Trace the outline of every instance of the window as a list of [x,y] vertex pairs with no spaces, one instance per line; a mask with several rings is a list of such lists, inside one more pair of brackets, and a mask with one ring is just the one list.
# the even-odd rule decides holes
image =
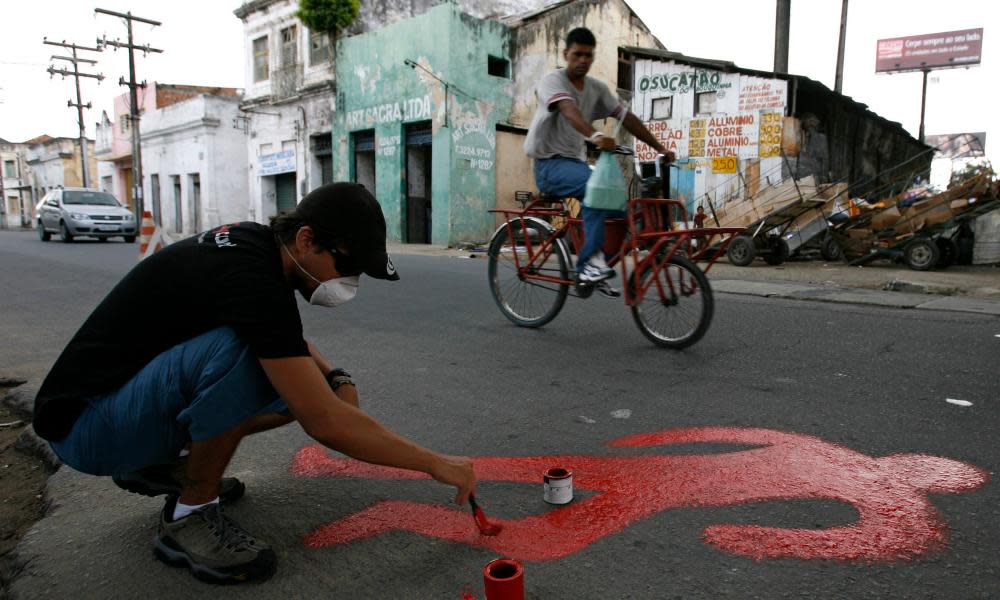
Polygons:
[[13,178],[17,177],[17,172],[16,165],[15,161],[11,160],[5,160],[3,166],[3,177],[9,178]]
[[295,25],[291,26],[281,30],[281,67],[287,67],[297,64],[297,29]]
[[130,127],[130,115],[126,114],[127,115],[121,115],[120,120],[120,129],[123,133],[129,131]]
[[510,78],[510,62],[506,59],[490,55],[488,57],[488,74],[492,76],[507,78]]
[[695,99],[695,113],[699,115],[716,113],[716,92],[712,91],[713,92],[707,92],[697,93]]
[[253,78],[254,82],[265,81],[269,79],[269,61],[268,38],[264,36],[253,41]]
[[325,32],[312,32],[310,38],[310,66],[326,63],[330,60],[330,44],[329,35]]
[[150,179],[151,192],[150,194],[152,206],[151,206],[154,222],[158,224],[162,224],[161,218],[160,191],[160,183],[158,174],[151,174]]
[[664,120],[672,118],[672,103],[673,97],[668,97],[666,98],[657,98],[652,101],[652,120]]

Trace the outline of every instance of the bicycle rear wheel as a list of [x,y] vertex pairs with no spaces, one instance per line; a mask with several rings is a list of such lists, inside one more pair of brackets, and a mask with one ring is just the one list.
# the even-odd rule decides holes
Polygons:
[[[526,268],[529,257],[524,243],[527,236],[535,250],[554,231],[549,224],[541,220],[528,218],[511,220],[510,231],[505,226],[498,230],[490,244],[488,255],[488,274],[491,292],[498,307],[509,320],[522,327],[540,327],[553,319],[564,305],[570,285],[525,278],[519,271],[515,259],[515,253],[521,266]],[[528,274],[547,275],[565,280],[569,279],[568,257],[563,240],[557,240],[551,256],[542,264],[535,264],[528,269]]]
[[642,289],[647,289],[642,302],[631,307],[633,318],[640,331],[657,346],[679,349],[692,345],[704,335],[710,324],[714,310],[713,296],[707,277],[693,262],[681,256],[674,256],[660,269],[654,282],[654,271],[652,264],[632,277],[633,294],[636,290],[635,282],[639,282]]

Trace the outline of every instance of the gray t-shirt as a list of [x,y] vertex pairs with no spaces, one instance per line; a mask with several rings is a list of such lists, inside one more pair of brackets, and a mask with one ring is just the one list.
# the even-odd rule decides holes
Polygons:
[[544,76],[536,89],[538,106],[524,144],[524,151],[530,158],[543,159],[559,156],[586,160],[585,138],[561,114],[555,104],[568,99],[576,104],[584,118],[593,121],[611,116],[621,120],[625,115],[625,108],[604,83],[591,77],[586,76],[583,90],[578,90],[568,78],[564,69],[559,69]]

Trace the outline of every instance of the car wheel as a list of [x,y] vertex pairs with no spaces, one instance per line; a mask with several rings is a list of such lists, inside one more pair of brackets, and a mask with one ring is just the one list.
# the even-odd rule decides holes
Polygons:
[[38,229],[39,239],[44,242],[50,241],[51,234],[45,230],[44,226],[40,220],[38,223]]
[[123,238],[124,242],[130,244],[135,242],[136,238],[136,236],[124,236]]
[[60,236],[61,240],[65,243],[71,243],[73,240],[73,235],[69,232],[68,228],[64,222],[60,222]]

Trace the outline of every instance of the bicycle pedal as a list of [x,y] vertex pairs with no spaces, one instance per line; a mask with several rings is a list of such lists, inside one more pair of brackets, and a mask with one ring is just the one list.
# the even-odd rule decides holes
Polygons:
[[588,298],[592,295],[595,290],[595,285],[592,283],[587,283],[577,282],[575,287],[577,295],[581,298]]

